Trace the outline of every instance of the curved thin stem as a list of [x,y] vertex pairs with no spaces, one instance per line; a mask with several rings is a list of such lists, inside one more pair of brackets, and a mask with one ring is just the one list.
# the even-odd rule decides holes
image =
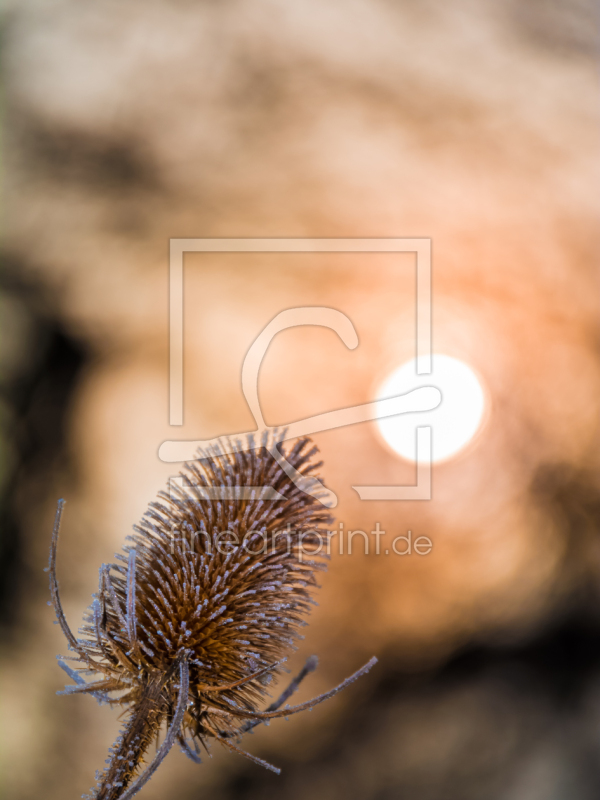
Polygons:
[[281,770],[268,762],[237,747],[230,742],[220,734],[221,733],[211,726],[207,724],[206,728],[219,742],[232,751],[275,773],[279,775]]
[[362,668],[346,679],[335,688],[317,697],[310,701],[278,711],[266,712],[248,712],[238,707],[232,702],[228,702],[228,710],[232,715],[248,719],[261,720],[283,717],[309,709],[332,697],[360,677],[368,672],[377,662],[377,658],[373,657]]
[[[300,672],[290,683],[281,695],[272,703],[267,707],[266,712],[272,712],[278,710],[298,688],[300,684],[308,674],[314,671],[317,667],[318,661],[316,656],[310,656],[307,660],[304,666]],[[244,734],[250,731],[261,723],[261,720],[250,720],[241,727],[240,733]]]
[[178,700],[174,716],[166,736],[152,761],[139,777],[119,798],[119,800],[130,800],[149,780],[165,758],[178,737],[187,707],[189,687],[189,676],[188,655],[184,652],[180,665],[180,678]]
[[49,569],[49,585],[52,602],[56,615],[57,619],[71,649],[78,654],[81,659],[94,667],[94,669],[98,669],[99,665],[81,648],[76,638],[70,628],[67,621],[61,604],[56,570],[58,537],[60,529],[62,514],[65,503],[65,499],[59,499],[57,506],[50,550]]
[[236,753],[273,772],[278,775],[281,773],[281,770],[268,762],[241,749],[232,744],[231,742],[226,739],[216,736],[217,740],[227,748]]

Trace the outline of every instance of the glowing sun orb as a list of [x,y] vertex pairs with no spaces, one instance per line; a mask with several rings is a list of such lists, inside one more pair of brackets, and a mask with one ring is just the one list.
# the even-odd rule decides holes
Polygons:
[[413,359],[396,370],[386,379],[377,392],[377,400],[406,393],[421,386],[435,386],[441,391],[442,401],[436,409],[426,412],[415,412],[378,419],[377,424],[384,440],[395,453],[410,461],[416,461],[416,427],[431,426],[432,436],[432,461],[437,462],[448,460],[460,452],[472,439],[482,424],[486,403],[484,390],[474,371],[464,362],[446,355],[434,354],[432,358],[432,371],[428,374],[417,374],[417,360]]

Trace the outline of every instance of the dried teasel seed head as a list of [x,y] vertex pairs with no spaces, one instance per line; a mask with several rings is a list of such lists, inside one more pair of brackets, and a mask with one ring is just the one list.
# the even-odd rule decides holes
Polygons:
[[[59,502],[50,559],[50,588],[57,617],[80,669],[60,664],[75,682],[64,693],[92,693],[99,701],[126,706],[129,714],[91,797],[97,800],[128,800],[146,783],[176,740],[191,759],[199,762],[201,750],[211,738],[277,772],[274,767],[238,749],[231,741],[263,721],[307,708],[329,697],[370,668],[374,660],[334,690],[300,706],[279,710],[304,676],[316,666],[313,658],[280,699],[263,711],[257,710],[269,683],[293,648],[312,600],[316,572],[324,568],[330,513],[319,500],[316,449],[306,437],[287,449],[275,450],[276,440],[266,437],[259,443],[225,441],[186,465],[169,491],[159,493],[114,564],[102,565],[98,594],[87,613],[78,639],[71,633],[61,607],[56,576],[56,549],[63,501]],[[163,724],[167,724],[167,735],[152,762],[142,770],[144,756]],[[99,680],[85,683],[81,671],[99,673]]]

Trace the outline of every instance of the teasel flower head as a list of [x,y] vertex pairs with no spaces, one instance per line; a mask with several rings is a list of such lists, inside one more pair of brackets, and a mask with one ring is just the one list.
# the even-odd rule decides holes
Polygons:
[[[296,706],[283,705],[316,663],[313,657],[281,696],[265,710],[259,710],[271,679],[279,673],[287,656],[293,651],[311,604],[316,574],[324,568],[331,515],[320,498],[316,449],[306,437],[285,451],[274,434],[264,436],[261,442],[226,440],[198,453],[198,460],[186,464],[176,481],[151,504],[115,562],[100,567],[99,590],[86,614],[78,639],[70,630],[61,607],[56,572],[57,542],[64,500],[59,501],[50,556],[50,588],[57,619],[65,634],[75,669],[59,656],[59,663],[74,682],[62,694],[91,693],[99,702],[126,707],[125,724],[89,797],[98,800],[129,800],[144,786],[175,743],[196,763],[211,739],[278,773],[278,769],[240,749],[234,742],[259,723],[307,709],[328,698],[372,667],[375,659],[330,692]],[[163,727],[167,733],[152,760],[144,766],[146,755]]]

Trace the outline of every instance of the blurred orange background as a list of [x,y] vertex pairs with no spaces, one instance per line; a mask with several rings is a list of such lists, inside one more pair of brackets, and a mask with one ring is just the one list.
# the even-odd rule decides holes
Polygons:
[[285,769],[280,779],[223,751],[198,768],[174,752],[145,790],[144,797],[282,798],[421,798],[425,800],[596,798],[600,784],[600,539],[598,195],[598,31],[595,6],[585,0],[435,4],[427,0],[328,2],[90,2],[25,0],[6,9],[6,210],[2,282],[2,435],[4,752],[6,796],[14,799],[75,797],[88,790],[118,729],[115,713],[84,698],[54,696],[64,683],[54,655],[67,650],[48,606],[46,560],[56,499],[67,499],[58,575],[69,620],[76,627],[96,588],[98,566],[109,559],[176,468],[157,459],[164,439],[202,439],[252,429],[252,417],[241,392],[240,367],[251,342],[281,309],[306,305],[335,307],[352,319],[361,343],[348,351],[331,330],[304,327],[278,334],[265,358],[259,381],[264,418],[273,425],[370,400],[389,371],[414,356],[415,276],[412,256],[383,254],[187,254],[185,261],[184,426],[168,426],[168,253],[172,237],[430,237],[433,249],[433,350],[460,358],[480,373],[490,399],[487,422],[475,442],[458,457],[434,467],[431,502],[360,501],[352,484],[411,484],[415,468],[383,447],[373,422],[317,434],[325,480],[340,498],[335,517],[347,528],[427,535],[434,544],[430,556],[384,557],[355,552],[333,557],[294,667],[316,652],[322,664],[298,696],[310,697],[341,679],[374,653],[381,663],[359,684],[314,712],[258,731],[245,745]]

